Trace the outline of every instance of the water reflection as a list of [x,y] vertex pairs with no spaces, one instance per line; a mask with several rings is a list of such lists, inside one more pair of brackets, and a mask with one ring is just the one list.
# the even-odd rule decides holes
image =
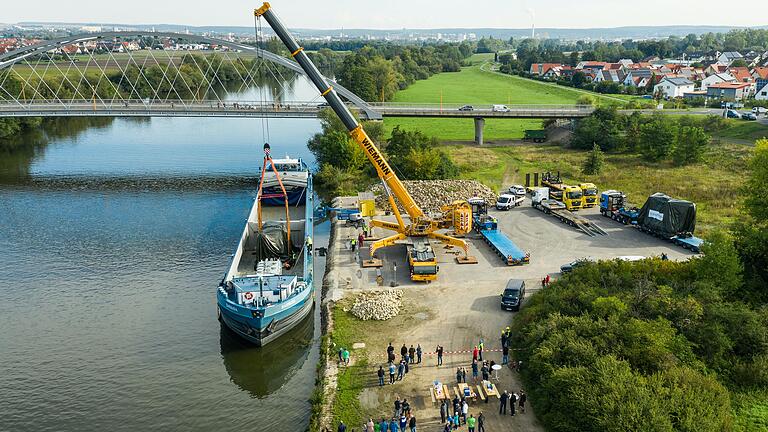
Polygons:
[[232,382],[255,398],[261,398],[273,393],[282,387],[288,380],[303,364],[310,352],[314,327],[313,322],[314,310],[300,323],[296,327],[276,341],[260,348],[243,340],[225,326],[221,325],[220,336],[221,354],[225,368]]

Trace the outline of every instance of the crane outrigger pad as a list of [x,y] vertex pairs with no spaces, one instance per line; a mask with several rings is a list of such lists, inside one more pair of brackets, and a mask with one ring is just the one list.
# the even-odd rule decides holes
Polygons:
[[456,257],[456,262],[459,264],[478,264],[478,259],[474,256],[466,256],[464,257]]
[[381,259],[378,259],[375,258],[371,259],[362,261],[362,267],[365,268],[379,268],[383,266],[383,263]]

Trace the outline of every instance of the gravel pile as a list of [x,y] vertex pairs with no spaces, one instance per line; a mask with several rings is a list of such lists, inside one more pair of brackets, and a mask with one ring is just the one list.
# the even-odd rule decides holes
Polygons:
[[386,320],[395,316],[399,313],[402,302],[403,290],[384,290],[380,291],[365,292],[358,295],[350,311],[353,315],[362,320]]
[[[467,200],[473,197],[480,197],[491,203],[496,201],[497,195],[490,188],[475,180],[409,180],[403,182],[406,188],[419,206],[426,212],[432,212],[439,211],[440,207],[457,200]],[[376,195],[376,206],[381,209],[391,210],[382,184],[376,184],[369,190]],[[398,202],[401,212],[403,209]]]

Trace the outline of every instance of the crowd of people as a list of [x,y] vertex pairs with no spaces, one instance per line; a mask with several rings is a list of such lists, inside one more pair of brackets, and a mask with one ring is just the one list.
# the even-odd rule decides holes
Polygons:
[[[424,353],[420,344],[402,345],[399,350],[399,359],[396,353],[396,349],[390,341],[386,349],[387,365],[379,365],[377,372],[378,385],[383,387],[386,383],[393,384],[404,379],[407,375],[411,366],[422,363]],[[486,418],[482,411],[478,411],[477,415],[470,413],[467,398],[457,394],[452,400],[448,398],[441,401],[439,405],[440,420],[444,432],[450,432],[466,426],[469,432],[485,432]],[[397,398],[394,403],[394,411],[392,416],[382,416],[379,422],[371,418],[362,425],[361,432],[415,432],[417,423],[407,399]],[[485,346],[481,338],[472,350],[471,377],[473,384],[489,380],[495,361],[483,358]],[[525,411],[527,396],[523,390],[509,392],[505,390],[499,395],[499,415],[506,415],[508,409],[512,417]],[[511,328],[507,327],[501,331],[502,365],[510,364],[509,353],[511,341]],[[466,367],[456,367],[456,383],[468,383],[468,371]],[[434,353],[437,358],[437,366],[441,366],[443,362],[444,347],[437,345]],[[339,362],[346,365],[349,361],[349,352],[342,347],[339,351]],[[338,432],[348,432],[347,425],[342,422],[338,427]],[[523,363],[512,361],[512,370],[519,370]],[[484,398],[486,405],[490,398]]]
[[389,384],[395,384],[396,381],[401,381],[406,376],[410,369],[410,365],[422,363],[423,351],[419,343],[415,348],[412,344],[409,349],[404,343],[400,349],[400,360],[396,361],[395,349],[390,342],[387,348],[387,371],[385,371],[383,365],[379,366],[377,375],[379,386],[385,386],[385,374],[388,370],[389,376]]

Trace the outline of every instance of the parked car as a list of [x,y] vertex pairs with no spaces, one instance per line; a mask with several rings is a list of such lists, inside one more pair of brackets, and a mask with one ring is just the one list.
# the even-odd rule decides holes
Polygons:
[[752,113],[756,114],[756,115],[760,114],[764,114],[768,113],[768,108],[762,107],[757,107],[757,106],[752,108]]
[[741,118],[744,120],[748,120],[752,121],[757,120],[757,116],[754,113],[750,112],[744,112],[746,113],[742,113]]
[[508,189],[508,193],[515,195],[524,195],[526,194],[526,190],[524,186],[520,185],[511,185]]
[[515,206],[519,205],[521,201],[519,196],[510,194],[503,194],[499,196],[495,205],[496,209],[501,210],[508,210]]
[[518,279],[510,279],[507,283],[505,288],[501,296],[501,308],[505,310],[512,310],[519,311],[522,302],[525,296],[525,281]]
[[473,111],[474,109],[475,108],[471,105],[465,105],[463,106],[462,106],[457,110],[462,111]]
[[511,110],[505,105],[493,105],[492,110],[494,112],[508,112]]
[[567,264],[562,265],[560,269],[561,273],[564,274],[568,273],[581,266],[587,263],[589,261],[585,259],[579,259],[574,261]]
[[739,119],[741,118],[741,114],[737,111],[730,109],[729,108],[726,112],[725,116],[728,118],[732,118]]

